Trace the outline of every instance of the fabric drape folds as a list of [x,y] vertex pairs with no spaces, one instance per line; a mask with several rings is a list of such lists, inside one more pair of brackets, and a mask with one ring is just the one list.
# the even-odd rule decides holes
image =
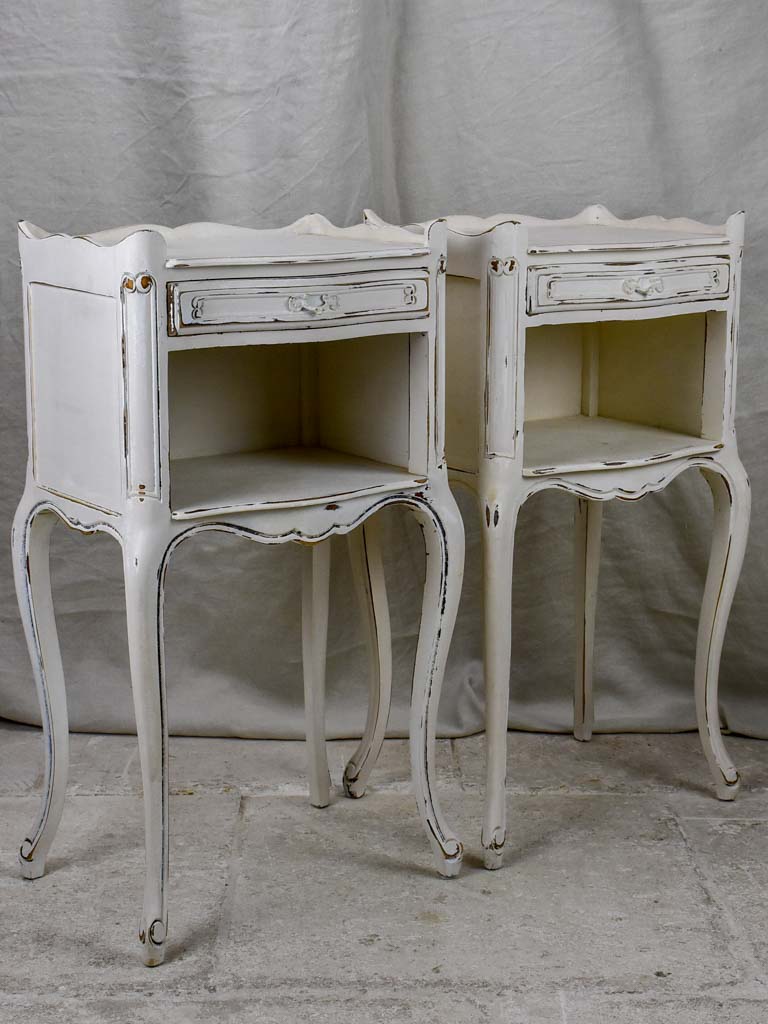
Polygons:
[[[721,687],[723,720],[731,730],[768,737],[768,450],[768,358],[764,277],[768,268],[768,77],[765,60],[768,6],[752,0],[727,8],[713,0],[655,3],[422,0],[352,0],[217,5],[195,0],[57,3],[43,0],[7,8],[0,31],[0,473],[0,536],[8,536],[27,461],[22,322],[15,222],[25,217],[49,229],[75,233],[145,220],[173,225],[196,219],[275,227],[316,209],[340,224],[356,222],[367,205],[390,221],[405,223],[447,213],[525,212],[548,217],[567,216],[596,201],[621,216],[682,214],[718,224],[740,207],[747,210],[737,405],[740,448],[754,487],[752,531],[723,656]],[[180,548],[169,570],[166,605],[167,678],[171,730],[177,733],[274,737],[303,736],[300,623],[300,551],[207,534]],[[597,730],[673,730],[694,728],[693,673],[696,625],[711,528],[711,498],[703,481],[688,473],[662,493],[632,504],[612,503],[606,510],[596,652]],[[529,729],[570,729],[574,647],[572,577],[573,499],[550,493],[534,498],[521,514],[515,568],[511,726]],[[133,731],[119,551],[109,539],[71,535],[61,526],[55,534],[53,578],[73,729]],[[440,732],[454,735],[482,728],[481,574],[477,515],[469,496],[460,497],[467,530],[467,576],[441,708]],[[344,544],[335,539],[328,676],[328,735],[359,736],[364,721],[367,663]],[[424,558],[420,534],[401,513],[386,512],[386,563],[391,596],[395,678],[391,733],[405,733]],[[18,619],[7,544],[0,549],[0,717],[39,722],[34,685]]]

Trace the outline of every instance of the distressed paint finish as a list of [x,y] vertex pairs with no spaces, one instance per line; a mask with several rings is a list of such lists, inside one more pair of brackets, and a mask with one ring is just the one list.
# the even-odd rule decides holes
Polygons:
[[320,809],[330,804],[330,780],[325,743],[325,686],[331,552],[330,541],[305,547],[302,580],[302,645],[304,672],[304,691],[307,751],[309,763],[310,803]]
[[[730,607],[744,555],[750,512],[749,484],[738,454],[734,426],[736,345],[745,215],[737,212],[724,225],[710,226],[682,218],[645,217],[623,222],[601,206],[591,206],[572,218],[554,222],[526,216],[448,217],[448,290],[476,280],[479,298],[474,324],[447,323],[447,350],[464,376],[483,380],[483,390],[474,394],[478,454],[473,464],[460,444],[471,402],[447,408],[447,456],[452,483],[469,487],[476,495],[482,518],[485,574],[486,797],[482,839],[486,868],[500,868],[506,834],[505,775],[511,649],[512,577],[515,525],[520,508],[530,495],[551,487],[576,497],[576,664],[574,698],[574,736],[587,741],[593,728],[592,668],[602,509],[607,499],[636,500],[662,489],[687,469],[698,469],[709,483],[714,499],[714,532],[699,624],[695,673],[695,696],[700,737],[719,799],[734,799],[740,780],[722,742],[717,698],[720,655]],[[600,371],[616,372],[610,345],[628,341],[635,324],[643,324],[650,344],[658,320],[685,343],[685,324],[700,316],[701,353],[695,347],[674,366],[678,379],[695,397],[665,402],[633,388],[636,366],[618,377],[630,412],[621,420],[618,396],[607,391]],[[557,352],[573,351],[581,379],[565,382]],[[386,223],[367,211],[367,222],[386,231]],[[664,372],[659,370],[651,385],[661,392]],[[557,337],[564,348],[546,353]],[[526,366],[540,377],[526,381]],[[671,352],[676,337],[660,346]]]
[[346,766],[343,778],[345,794],[353,799],[364,796],[368,779],[380,752],[385,736],[391,701],[392,667],[391,633],[381,549],[380,521],[373,517],[359,530],[351,532],[348,536],[349,555],[360,608],[369,640],[370,665],[368,714],[361,742]]
[[574,693],[574,738],[583,741],[591,740],[594,722],[594,709],[592,688],[595,623],[602,521],[602,503],[579,497],[575,519],[575,560],[574,575],[575,587],[576,663]]
[[[388,616],[374,514],[385,506],[398,505],[415,516],[424,534],[428,566],[412,693],[411,746],[415,800],[441,875],[457,874],[462,847],[445,820],[433,792],[435,719],[463,573],[463,534],[442,451],[443,365],[444,222],[435,221],[417,234],[398,229],[338,228],[314,214],[283,230],[262,232],[207,224],[171,229],[143,225],[79,237],[51,235],[27,223],[20,224],[28,381],[49,355],[53,337],[63,400],[52,385],[41,403],[28,386],[29,459],[26,486],[14,521],[13,552],[17,594],[39,696],[46,749],[45,785],[40,817],[20,847],[21,868],[26,878],[40,877],[61,815],[66,784],[68,740],[65,690],[50,589],[48,550],[51,528],[57,520],[82,533],[106,532],[120,543],[123,557],[130,664],[144,792],[146,848],[145,892],[139,935],[146,965],[162,963],[168,932],[168,731],[163,658],[163,594],[169,559],[179,543],[212,529],[270,544],[297,542],[307,545],[303,581],[303,641],[311,802],[324,807],[330,798],[323,718],[331,535],[347,535],[359,570],[372,649],[372,691],[388,704],[391,672]],[[246,417],[254,403],[210,398],[209,362],[186,364],[171,373],[170,361],[204,348],[223,371],[233,346],[277,346],[283,382],[295,378],[297,420],[292,426],[275,406],[276,424],[253,425]],[[108,445],[93,439],[96,462],[80,457],[83,420],[71,395],[91,382]],[[287,322],[250,323],[249,315],[221,326],[233,297],[266,296]],[[57,443],[66,494],[38,472],[50,437]],[[367,391],[374,386],[381,401],[390,386],[387,422],[368,413]],[[92,381],[91,350],[110,355],[99,365],[111,388]],[[337,379],[363,390],[346,394],[357,410],[345,419]],[[370,718],[365,743],[380,748],[384,719]],[[362,756],[347,789],[363,786],[370,768]],[[252,494],[230,475],[240,466],[251,467]],[[184,503],[190,462],[198,466],[195,491]],[[181,336],[179,308],[199,324]],[[61,304],[69,302],[83,317],[61,317]],[[102,464],[110,484],[88,478]],[[340,281],[364,283],[362,290],[335,288]],[[45,286],[40,303],[30,302],[31,290]],[[363,358],[350,356],[362,342],[370,347]],[[392,430],[392,418],[402,417],[402,429]],[[176,301],[191,288],[191,302]],[[191,401],[196,416],[184,420]]]

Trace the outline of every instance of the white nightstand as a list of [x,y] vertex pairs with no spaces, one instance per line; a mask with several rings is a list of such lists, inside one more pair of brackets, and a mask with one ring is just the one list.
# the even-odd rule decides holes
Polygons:
[[[436,221],[419,234],[358,227],[340,230],[314,214],[285,229],[261,231],[197,223],[174,229],[144,225],[76,237],[50,234],[27,223],[20,224],[28,382],[29,467],[26,487],[14,524],[13,550],[18,596],[39,692],[47,754],[45,790],[41,817],[19,852],[26,877],[39,877],[60,817],[67,776],[67,724],[65,690],[50,591],[47,542],[57,519],[84,533],[103,531],[117,538],[123,548],[130,659],[144,787],[147,857],[145,898],[140,935],[148,965],[161,962],[166,938],[168,747],[163,672],[162,586],[170,554],[180,542],[203,530],[223,530],[269,544],[297,541],[308,544],[304,588],[305,681],[313,803],[329,802],[322,713],[328,594],[329,535],[353,532],[355,562],[387,682],[388,623],[375,621],[383,593],[379,553],[366,560],[365,519],[388,504],[406,505],[422,525],[427,551],[427,575],[413,686],[411,728],[413,781],[417,802],[441,874],[456,874],[462,847],[443,820],[431,787],[435,718],[463,573],[463,529],[448,483],[443,453],[443,317],[446,225]],[[384,724],[371,716],[364,747],[378,752]],[[351,796],[355,793],[355,763],[347,777]],[[372,706],[376,706],[378,672],[374,670]]]
[[[520,507],[532,493],[554,487],[577,495],[577,637],[574,734],[589,740],[593,726],[592,663],[602,504],[607,499],[635,500],[662,488],[688,468],[700,469],[714,496],[714,535],[699,625],[695,677],[698,728],[719,798],[733,799],[740,779],[722,743],[717,696],[719,663],[728,616],[745,549],[750,513],[749,483],[737,451],[734,424],[736,346],[744,225],[743,212],[719,226],[653,217],[624,221],[595,205],[571,219],[551,221],[515,216],[448,218],[446,449],[452,483],[467,485],[478,497],[484,530],[487,781],[483,843],[487,868],[500,867],[505,836],[505,775],[511,647],[512,567],[515,526]],[[367,222],[387,231],[383,221],[367,212]]]

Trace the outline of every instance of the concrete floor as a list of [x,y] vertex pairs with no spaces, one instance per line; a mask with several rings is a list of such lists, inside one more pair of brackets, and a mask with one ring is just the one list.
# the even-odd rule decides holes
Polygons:
[[[300,743],[199,739],[173,739],[169,960],[155,971],[141,967],[135,936],[143,869],[140,782],[134,737],[72,736],[71,794],[45,877],[33,883],[20,879],[14,852],[36,813],[42,754],[39,731],[0,723],[0,909],[4,938],[0,964],[0,1021],[21,1024],[158,1021],[164,1024],[263,1024],[472,1021],[511,1024],[764,1024],[768,1019],[768,743],[731,737],[728,744],[745,777],[745,788],[733,805],[715,801],[695,735],[598,736],[588,745],[567,737],[514,733],[509,739],[509,841],[505,869],[491,874],[479,865],[483,737],[439,743],[440,796],[468,849],[463,874],[457,881],[437,878],[409,791],[406,743],[388,741],[370,794],[357,803],[338,796],[328,810],[311,809],[305,798],[304,749]],[[353,743],[329,744],[335,782]]]

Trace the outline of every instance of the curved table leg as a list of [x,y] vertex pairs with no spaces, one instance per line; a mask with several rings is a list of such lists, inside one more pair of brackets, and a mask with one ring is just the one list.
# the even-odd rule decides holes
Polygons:
[[143,785],[146,854],[144,902],[139,934],[146,966],[156,966],[163,962],[167,933],[167,888],[169,861],[168,810],[168,731],[163,664],[163,631],[162,608],[165,567],[165,548],[158,537],[140,535],[124,543],[124,566],[129,658]]
[[52,599],[49,565],[50,537],[57,518],[54,512],[46,510],[37,513],[22,499],[13,524],[12,545],[14,576],[19,609],[27,642],[39,699],[45,749],[45,777],[41,810],[34,828],[21,844],[19,855],[21,872],[25,878],[34,879],[44,875],[47,854],[56,833],[62,813],[68,774],[69,740],[65,685]]
[[577,646],[574,694],[574,738],[584,741],[591,740],[594,720],[593,681],[593,662],[597,592],[599,570],[603,508],[601,502],[587,499],[579,498],[577,502],[575,560],[576,630]]
[[373,516],[361,527],[348,534],[348,546],[359,604],[362,609],[368,640],[370,658],[368,715],[361,742],[347,764],[343,781],[346,795],[352,798],[360,798],[365,794],[367,782],[378,758],[385,736],[391,701],[392,661],[390,621],[381,550],[381,528],[379,519]]
[[410,506],[421,526],[426,548],[426,576],[412,690],[410,722],[410,740],[412,783],[420,816],[433,850],[438,872],[447,878],[459,874],[463,853],[462,844],[446,824],[433,789],[435,733],[440,693],[461,590],[464,559],[464,533],[460,513],[453,497],[447,489],[438,507],[424,505]]
[[486,774],[485,809],[481,840],[484,852],[484,864],[488,870],[501,868],[506,834],[506,780],[511,654],[512,587],[514,538],[518,513],[524,499],[515,495],[483,508],[484,608],[484,667],[486,702]]
[[308,756],[310,803],[317,808],[327,807],[330,802],[330,781],[327,758],[325,727],[325,689],[330,573],[331,541],[325,540],[305,548],[303,572],[302,603],[302,635],[306,740]]
[[750,517],[750,495],[749,482],[742,464],[736,459],[732,463],[727,474],[713,463],[713,469],[701,469],[712,492],[714,504],[713,537],[698,629],[695,674],[695,688],[698,728],[704,752],[714,779],[717,796],[722,800],[733,800],[740,785],[739,775],[728,755],[721,737],[718,698],[718,683],[720,660],[727,622],[745,551]]

